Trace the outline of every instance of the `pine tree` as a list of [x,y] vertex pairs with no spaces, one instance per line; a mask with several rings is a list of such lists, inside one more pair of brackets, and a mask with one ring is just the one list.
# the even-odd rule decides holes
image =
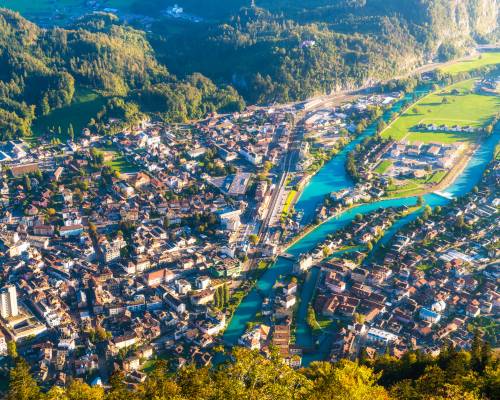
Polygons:
[[214,294],[214,306],[219,309],[221,300],[220,295],[219,288],[217,288]]
[[482,344],[479,330],[477,328],[474,333],[474,335],[471,346],[471,364],[472,368],[476,371],[479,371],[481,367],[481,352]]
[[15,366],[10,373],[8,399],[11,400],[36,400],[40,398],[40,389],[36,382],[30,374],[30,367],[24,359],[18,358]]
[[24,186],[26,191],[29,192],[30,192],[32,187],[31,186],[31,180],[29,176],[27,175],[25,175],[24,178]]
[[226,307],[229,303],[230,299],[230,292],[229,287],[226,282],[223,287],[224,291],[224,304]]
[[70,122],[68,130],[68,135],[71,141],[74,141],[74,137],[75,137],[73,125]]
[[222,308],[224,305],[224,295],[222,286],[219,286],[217,289],[217,297],[219,302],[218,303],[218,308]]

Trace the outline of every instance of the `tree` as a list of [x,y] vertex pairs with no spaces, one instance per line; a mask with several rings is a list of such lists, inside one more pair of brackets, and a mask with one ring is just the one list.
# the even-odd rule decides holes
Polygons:
[[228,305],[230,300],[230,292],[229,287],[227,283],[224,283],[223,288],[223,300],[225,305]]
[[221,300],[220,291],[218,287],[215,291],[214,296],[214,304],[215,308],[220,308],[221,306]]
[[272,169],[273,165],[270,161],[265,161],[263,167],[264,172],[267,173]]
[[373,400],[388,400],[389,396],[385,389],[376,383],[379,377],[373,370],[367,367],[348,360],[342,360],[334,365],[330,363],[320,362],[313,362],[305,375],[315,382],[314,388],[309,397],[310,399],[327,400],[364,400],[368,399]]
[[258,235],[254,234],[250,234],[249,236],[249,240],[252,244],[252,245],[256,246],[258,244],[259,240],[259,239]]
[[329,247],[325,246],[324,246],[322,250],[323,256],[324,258],[328,257],[331,253],[331,251]]
[[24,178],[24,187],[27,192],[30,192],[32,188],[31,184],[31,180],[29,176],[27,175],[25,175]]
[[417,206],[422,206],[424,202],[423,196],[418,196],[417,201]]
[[462,229],[466,227],[466,225],[463,214],[461,214],[457,216],[455,223],[455,227],[459,229]]
[[51,109],[49,104],[48,97],[46,94],[42,99],[40,105],[40,113],[43,117],[44,116],[50,113]]
[[12,340],[7,342],[7,353],[12,360],[16,360],[18,357],[17,346],[15,341]]
[[419,114],[420,112],[419,108],[415,106],[415,107],[412,108],[412,112],[415,114]]
[[358,222],[359,222],[363,220],[363,215],[359,213],[355,215],[355,221]]
[[66,391],[67,396],[71,400],[104,400],[104,389],[99,386],[94,386],[92,387],[85,383],[81,381],[77,380],[73,380],[70,384]]
[[36,382],[30,374],[30,367],[24,359],[18,358],[14,367],[10,372],[8,399],[11,400],[38,400],[40,396],[40,389]]
[[74,141],[75,135],[73,126],[70,122],[68,129],[68,135],[71,141]]
[[423,216],[424,219],[428,219],[432,214],[432,210],[430,206],[428,205],[426,205],[424,209]]

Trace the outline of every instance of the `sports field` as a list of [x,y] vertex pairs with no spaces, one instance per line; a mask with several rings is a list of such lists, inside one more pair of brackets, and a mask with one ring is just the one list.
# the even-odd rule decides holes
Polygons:
[[420,124],[426,124],[445,125],[449,127],[456,125],[461,127],[470,126],[476,128],[481,128],[487,125],[495,114],[500,110],[500,96],[474,93],[475,80],[471,79],[444,88],[421,99],[398,118],[381,134],[385,137],[391,137],[397,140],[405,139],[411,142],[415,141],[445,143],[452,143],[462,141],[475,141],[478,133],[452,132],[418,132],[416,127]]
[[469,60],[457,62],[443,67],[438,69],[444,72],[454,74],[461,72],[467,72],[487,65],[500,64],[500,52],[484,52],[476,57]]

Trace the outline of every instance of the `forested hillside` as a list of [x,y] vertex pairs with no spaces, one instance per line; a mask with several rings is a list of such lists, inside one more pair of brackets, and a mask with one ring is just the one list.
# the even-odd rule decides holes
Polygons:
[[255,351],[238,348],[233,351],[230,361],[214,369],[185,366],[175,374],[168,373],[167,365],[162,361],[157,363],[156,367],[144,383],[136,385],[132,390],[128,388],[121,375],[115,375],[111,378],[109,390],[105,392],[101,386],[91,387],[78,380],[71,382],[67,388],[53,387],[45,394],[30,374],[29,368],[23,360],[17,359],[10,376],[9,400],[177,400],[251,400],[310,400],[461,400],[498,399],[500,395],[500,371],[498,361],[488,346],[476,340],[470,352],[456,351],[452,348],[444,349],[436,359],[418,352],[409,352],[399,360],[386,354],[372,361],[364,359],[358,362],[343,360],[335,364],[318,362],[297,371],[284,364],[277,355],[265,358]]
[[[81,17],[64,28],[43,29],[8,10],[0,10],[0,139],[28,135],[34,119],[71,103],[79,89],[98,91],[109,102],[98,115],[102,123],[108,118],[126,116],[129,121],[137,120],[144,112],[155,114],[165,119],[179,121],[202,117],[209,112],[240,110],[244,105],[243,98],[251,103],[284,102],[303,99],[315,95],[360,87],[407,72],[430,60],[447,60],[461,55],[476,44],[496,40],[498,36],[498,0],[256,0],[253,7],[250,0],[156,0],[149,2],[132,2],[132,10],[153,16],[151,29],[145,32],[145,25],[137,24],[136,28],[123,24],[115,15],[99,13]],[[200,16],[201,21],[168,17],[160,11],[177,2],[191,15]]]
[[166,2],[182,4],[187,11],[206,18],[203,22],[196,25],[162,21],[154,26],[153,44],[162,60],[177,73],[199,71],[213,79],[231,82],[252,102],[285,101],[299,99],[316,94],[360,86],[375,80],[388,78],[398,73],[410,71],[419,65],[433,59],[446,60],[463,54],[466,49],[478,42],[485,42],[498,37],[498,0],[310,0],[255,0],[256,8],[249,8],[250,0],[185,0]]
[[[180,81],[157,61],[144,32],[124,26],[112,14],[100,14],[84,17],[67,29],[56,28],[44,30],[13,12],[0,8],[0,140],[29,134],[32,121],[38,116],[46,115],[52,110],[70,104],[77,88],[84,87],[99,91],[108,97],[115,113],[155,112],[170,120],[184,120],[188,118],[198,118],[210,111],[240,109],[243,105],[240,96],[231,87],[217,87],[209,80],[199,74],[187,75]],[[105,115],[110,110],[102,110]]]

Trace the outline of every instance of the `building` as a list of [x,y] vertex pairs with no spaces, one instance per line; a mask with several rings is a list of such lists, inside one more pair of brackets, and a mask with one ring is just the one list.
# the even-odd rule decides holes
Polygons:
[[308,270],[312,267],[313,261],[313,257],[309,254],[302,254],[296,262],[294,263],[293,268],[294,273],[300,273],[304,272]]
[[434,311],[428,309],[424,307],[423,306],[420,310],[419,315],[422,320],[429,322],[433,324],[439,322],[441,318],[440,314]]
[[370,328],[367,335],[367,339],[369,342],[373,342],[383,344],[387,344],[395,341],[399,338],[397,336],[389,332],[374,328]]
[[11,285],[8,285],[1,289],[0,294],[0,313],[1,317],[5,319],[11,317],[18,317],[19,313],[17,301],[17,291],[15,286]]
[[8,350],[6,341],[5,337],[1,331],[0,334],[0,356],[7,355]]

